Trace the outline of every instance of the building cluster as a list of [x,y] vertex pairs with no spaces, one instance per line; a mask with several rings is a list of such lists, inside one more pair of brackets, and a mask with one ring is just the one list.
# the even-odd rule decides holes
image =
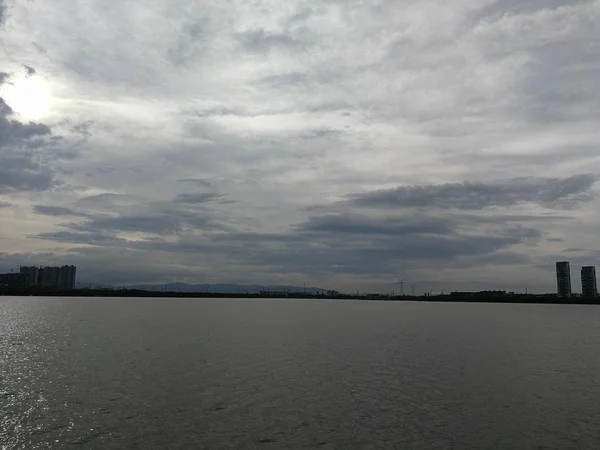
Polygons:
[[[556,274],[557,280],[558,296],[564,298],[568,298],[572,296],[571,273],[570,268],[570,264],[568,261],[556,262]],[[589,298],[597,298],[598,296],[596,273],[595,266],[583,266],[581,270],[582,297]]]
[[72,290],[75,288],[76,276],[76,267],[72,265],[66,265],[61,267],[52,267],[22,266],[18,273],[12,273],[0,274],[0,285],[9,288],[32,288],[36,287],[60,289],[61,290]]

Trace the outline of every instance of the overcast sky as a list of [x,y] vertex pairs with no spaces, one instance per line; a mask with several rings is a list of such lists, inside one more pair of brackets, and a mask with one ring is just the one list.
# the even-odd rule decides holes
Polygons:
[[600,89],[600,1],[517,0],[254,0],[117,0],[0,0],[0,269],[9,270],[23,264],[77,264],[79,281],[121,284],[170,281],[309,285],[344,290],[397,290],[400,277],[420,291],[492,289],[555,292],[554,261],[571,260],[575,291],[580,290],[579,267],[600,263]]

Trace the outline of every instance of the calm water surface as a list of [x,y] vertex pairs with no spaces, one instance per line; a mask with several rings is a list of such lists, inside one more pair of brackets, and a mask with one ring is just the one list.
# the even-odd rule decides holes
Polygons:
[[600,306],[397,303],[310,300],[158,299],[0,297],[0,449],[96,448],[101,449],[205,448],[442,449],[600,449]]

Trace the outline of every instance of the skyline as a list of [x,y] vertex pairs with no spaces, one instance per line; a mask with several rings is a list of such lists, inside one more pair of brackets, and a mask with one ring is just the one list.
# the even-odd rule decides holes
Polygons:
[[164,0],[78,3],[62,0],[50,3],[0,1],[0,271],[21,265],[73,264],[97,283],[116,284],[222,282],[325,286],[343,291],[392,289],[399,278],[437,291],[497,289],[555,292],[554,262],[568,259],[575,268],[599,262],[600,200],[598,196],[599,138],[600,94],[594,87],[600,73],[600,1],[491,1],[359,2],[203,2],[181,1],[176,7]]
[[[568,298],[572,296],[579,296],[598,297],[597,289],[595,266],[586,265],[579,268],[580,278],[576,274],[581,290],[573,289],[570,261],[559,261],[555,263],[557,291],[553,293],[559,297]],[[21,266],[6,271],[5,275],[18,273],[25,274],[41,285],[43,277],[38,275],[38,270],[40,274],[45,269],[58,269],[73,268],[73,276],[72,287],[85,288],[91,286],[118,289],[139,289],[144,286],[151,290],[169,285],[180,285],[190,287],[202,286],[202,293],[211,287],[210,283],[195,282],[197,283],[175,282],[156,283],[150,282],[142,285],[130,284],[117,285],[97,283],[93,280],[89,280],[75,282],[75,276],[76,266],[53,267]],[[452,293],[497,292],[501,291],[519,295],[525,294],[542,295],[552,295],[552,292],[536,293],[531,293],[527,286],[524,291],[515,290],[511,291],[491,289],[476,291],[463,291],[459,290],[434,292],[421,285],[418,291],[417,286],[404,280],[399,280],[393,284],[400,289],[397,290],[388,286],[380,286],[379,292],[371,292],[372,294],[379,293],[389,295],[403,295],[402,291],[406,291],[408,295],[416,296],[439,295],[448,295]],[[301,291],[331,291],[340,292],[330,287],[307,286],[305,282],[302,286],[277,286],[261,284],[256,281],[248,285],[239,284],[234,281],[215,283],[211,286],[226,286],[227,289],[248,287],[257,288],[292,288]],[[346,295],[352,295],[361,291],[357,288],[356,292],[341,292]],[[214,293],[223,293],[217,289]],[[192,290],[188,292],[201,292]],[[31,279],[27,282],[31,285]]]

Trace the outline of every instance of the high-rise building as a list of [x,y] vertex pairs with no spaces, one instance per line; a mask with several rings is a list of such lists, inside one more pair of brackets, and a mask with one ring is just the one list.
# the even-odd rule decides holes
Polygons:
[[59,283],[59,274],[60,270],[59,267],[44,267],[40,269],[41,274],[40,275],[40,285],[44,287],[58,287]]
[[26,286],[31,287],[36,286],[40,284],[40,269],[35,266],[20,266],[20,274],[25,275],[26,279]]
[[561,262],[556,262],[556,271],[558,292],[558,296],[564,298],[570,298],[572,291],[571,284],[570,265],[568,261]]
[[63,290],[71,290],[75,288],[76,278],[76,266],[72,265],[65,265],[61,267],[54,267],[48,266],[44,267],[28,266],[21,266],[19,272],[23,277],[25,283],[25,287],[33,287],[37,286],[44,287],[57,288]]
[[76,267],[72,265],[66,265],[59,268],[58,288],[65,290],[70,290],[74,289],[75,285],[76,273]]
[[582,267],[581,271],[582,293],[582,297],[595,298],[598,296],[596,275],[595,266],[585,266],[587,267]]

